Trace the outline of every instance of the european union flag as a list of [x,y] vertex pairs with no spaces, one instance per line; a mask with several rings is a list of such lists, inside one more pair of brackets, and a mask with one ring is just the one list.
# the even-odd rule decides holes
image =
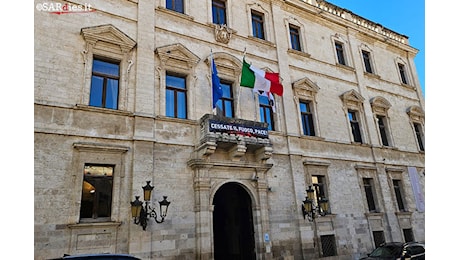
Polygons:
[[213,58],[211,58],[212,85],[213,105],[213,109],[215,108],[218,101],[223,95],[223,93],[222,88],[220,84],[220,80],[218,76],[218,74],[215,63]]

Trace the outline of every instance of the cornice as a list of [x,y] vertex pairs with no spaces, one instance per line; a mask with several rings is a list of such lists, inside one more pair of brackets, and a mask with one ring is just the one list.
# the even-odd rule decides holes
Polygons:
[[[408,47],[412,48],[412,51],[417,50],[410,46],[409,43],[408,36],[396,32],[379,24],[362,17],[348,10],[322,0],[283,0],[286,4],[294,7],[306,12],[320,17],[333,22],[358,31],[365,34],[380,38],[385,42],[399,47],[404,49]],[[401,47],[405,45],[405,48]]]

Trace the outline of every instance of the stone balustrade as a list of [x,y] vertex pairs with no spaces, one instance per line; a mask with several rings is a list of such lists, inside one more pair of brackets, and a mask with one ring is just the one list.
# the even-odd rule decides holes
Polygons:
[[341,18],[349,21],[361,27],[363,27],[378,34],[382,35],[387,38],[398,42],[404,44],[409,44],[408,37],[404,35],[399,34],[389,29],[388,29],[377,23],[375,23],[360,16],[355,14],[348,10],[327,2],[318,0],[301,0],[301,1],[311,5],[315,6],[325,12],[332,14]]

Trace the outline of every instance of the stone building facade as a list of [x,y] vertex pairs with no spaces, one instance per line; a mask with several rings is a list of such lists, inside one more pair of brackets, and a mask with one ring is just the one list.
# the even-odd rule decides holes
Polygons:
[[[35,198],[35,259],[44,259],[79,253],[127,253],[146,259],[356,259],[384,241],[423,241],[425,236],[424,191],[424,102],[414,62],[417,50],[409,45],[408,38],[340,7],[318,0],[190,0],[176,1],[164,0],[60,1],[50,3],[36,1],[35,22],[34,104]],[[267,72],[278,72],[284,89],[283,95],[274,95],[275,111],[251,88],[239,86],[244,58],[249,63]],[[151,205],[156,205],[165,195],[170,202],[165,222],[158,224],[151,217],[145,230],[133,222],[130,203],[141,194],[147,180],[154,186]],[[213,110],[210,61],[212,53],[222,85],[226,86],[226,108]],[[327,198],[329,209],[318,212],[312,220],[302,210],[309,186],[317,188],[314,194],[315,203]],[[223,110],[232,117],[221,116]]]

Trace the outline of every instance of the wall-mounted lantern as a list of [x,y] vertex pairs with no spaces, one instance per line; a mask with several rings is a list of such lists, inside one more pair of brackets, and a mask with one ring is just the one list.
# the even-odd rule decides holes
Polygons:
[[[329,206],[328,201],[324,196],[320,196],[318,184],[313,184],[313,185],[315,189],[314,190],[310,184],[309,188],[305,191],[307,192],[307,196],[303,202],[302,207],[302,211],[304,219],[307,217],[309,221],[313,221],[317,216],[318,215],[324,216],[324,215],[328,214]],[[316,197],[315,195],[316,192]]]
[[164,222],[170,202],[167,200],[167,196],[163,196],[163,200],[159,202],[159,216],[153,207],[149,206],[152,191],[155,187],[150,185],[150,181],[147,181],[146,186],[142,187],[144,192],[144,202],[139,200],[140,196],[135,196],[135,200],[131,202],[131,210],[133,219],[135,224],[142,226],[143,230],[146,230],[149,218],[153,218],[158,223]]

